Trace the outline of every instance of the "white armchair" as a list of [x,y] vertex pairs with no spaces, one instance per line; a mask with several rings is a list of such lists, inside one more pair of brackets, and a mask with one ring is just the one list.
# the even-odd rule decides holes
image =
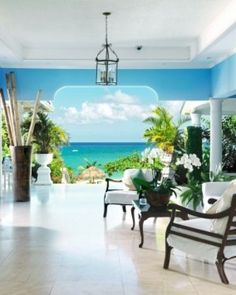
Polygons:
[[[171,220],[167,228],[166,235],[166,250],[165,255],[164,268],[168,270],[170,259],[171,249],[174,248],[201,259],[212,261],[216,264],[218,272],[222,282],[226,284],[229,284],[224,268],[225,261],[236,257],[236,194],[232,195],[236,190],[235,186],[231,185],[223,195],[221,199],[217,203],[217,208],[214,204],[215,209],[215,213],[209,214],[196,212],[176,204],[169,205],[169,208],[173,210]],[[180,222],[175,219],[175,213],[177,210],[199,218],[196,218]]]
[[229,186],[230,182],[207,182],[202,184],[203,201],[204,207],[204,212],[206,212],[211,206],[214,202],[214,200],[218,200],[222,195],[228,186]]
[[[126,212],[126,206],[128,205],[132,205],[132,201],[134,200],[138,200],[139,196],[132,182],[132,176],[136,175],[140,169],[129,169],[128,169],[124,171],[123,177],[121,180],[117,180],[108,178],[106,180],[107,184],[104,196],[104,210],[103,217],[105,218],[107,215],[107,210],[109,205],[121,205],[123,209],[123,212]],[[145,180],[150,181],[154,180],[153,179],[153,173],[152,169],[141,169],[142,170],[142,174]],[[111,187],[111,183],[115,184],[120,183],[120,187],[119,188],[115,188]]]

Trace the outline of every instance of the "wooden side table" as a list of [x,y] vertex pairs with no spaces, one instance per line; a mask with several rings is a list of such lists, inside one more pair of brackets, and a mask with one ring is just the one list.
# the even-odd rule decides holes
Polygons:
[[[135,226],[135,218],[134,214],[135,210],[137,210],[139,218],[139,225],[141,240],[139,247],[140,248],[143,246],[144,240],[143,225],[145,220],[149,218],[169,217],[171,217],[171,211],[167,209],[167,206],[154,207],[149,205],[150,204],[145,205],[141,205],[139,204],[139,200],[134,200],[133,202],[132,200],[132,205],[131,212],[133,224],[131,230],[133,230]],[[185,213],[176,211],[176,216],[182,218],[183,220],[187,220],[189,216]]]

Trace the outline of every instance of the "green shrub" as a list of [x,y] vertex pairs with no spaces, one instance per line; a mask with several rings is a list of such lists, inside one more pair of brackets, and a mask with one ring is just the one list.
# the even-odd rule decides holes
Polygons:
[[137,153],[134,153],[130,155],[129,156],[123,157],[117,160],[108,162],[104,166],[104,170],[110,177],[113,173],[118,172],[122,172],[127,169],[132,168],[142,168],[146,166],[147,168],[148,164],[144,164],[141,160],[141,156]]

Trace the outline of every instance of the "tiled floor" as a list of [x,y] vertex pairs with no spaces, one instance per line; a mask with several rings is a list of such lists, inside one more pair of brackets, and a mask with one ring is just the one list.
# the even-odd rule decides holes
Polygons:
[[131,219],[129,209],[125,217],[120,207],[112,206],[108,209],[108,218],[102,219],[103,208],[102,204],[104,184],[98,185],[55,185],[50,189],[37,187],[33,189],[31,203],[12,203],[10,194],[2,198],[0,216],[1,220],[0,237],[0,295],[66,295],[95,294],[130,295],[201,294],[212,294],[216,295],[235,294],[236,290],[236,263],[228,264],[227,271],[231,284],[227,286],[221,285],[215,266],[197,261],[175,252],[171,258],[170,270],[166,271],[162,267],[164,256],[164,234],[168,219],[158,219],[155,225],[152,220],[148,220],[145,225],[145,240],[143,250],[137,247],[140,239],[138,230],[130,231]]

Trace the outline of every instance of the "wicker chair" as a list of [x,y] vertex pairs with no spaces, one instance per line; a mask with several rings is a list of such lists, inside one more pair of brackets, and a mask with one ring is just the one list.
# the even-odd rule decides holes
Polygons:
[[[226,210],[212,214],[207,214],[193,211],[184,207],[174,204],[169,205],[169,208],[172,209],[172,216],[166,232],[166,248],[164,264],[163,268],[168,269],[170,260],[170,256],[172,248],[175,248],[188,254],[193,255],[202,259],[209,260],[215,262],[221,281],[225,284],[229,284],[224,268],[225,262],[232,258],[236,258],[236,194],[234,194],[232,198],[231,204]],[[178,222],[175,219],[176,210],[187,213],[188,214],[197,217],[186,221]],[[219,233],[214,230],[214,222],[221,222],[224,221],[224,229]]]

